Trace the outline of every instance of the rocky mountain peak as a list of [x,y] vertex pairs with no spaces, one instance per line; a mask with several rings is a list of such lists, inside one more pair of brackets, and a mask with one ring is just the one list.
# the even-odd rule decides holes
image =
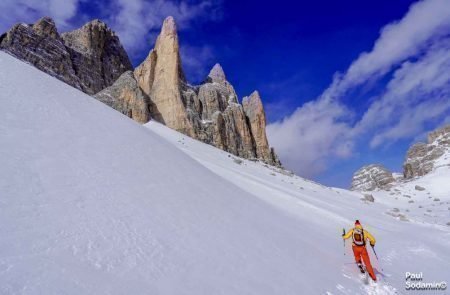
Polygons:
[[82,27],[67,33],[63,33],[62,36],[66,44],[71,48],[80,52],[84,52],[90,54],[94,54],[98,48],[104,48],[107,42],[117,42],[118,38],[112,30],[103,22],[97,19],[89,22],[82,26]]
[[208,75],[208,78],[210,78],[212,82],[221,83],[222,83],[226,81],[226,77],[224,72],[223,69],[219,63],[216,63],[211,70]]
[[410,146],[407,152],[403,167],[403,177],[397,176],[394,178],[392,173],[383,166],[375,164],[365,166],[354,173],[352,180],[351,190],[365,191],[377,189],[385,189],[389,188],[390,184],[395,181],[407,181],[413,178],[425,175],[437,168],[444,166],[450,166],[450,164],[447,159],[450,154],[450,124],[432,131],[428,134],[427,143],[423,142],[418,142]]
[[78,29],[62,34],[64,43],[71,55],[73,66],[81,81],[83,90],[89,94],[94,94],[111,85],[126,71],[132,70],[133,68],[126,52],[116,34],[104,23],[97,19],[87,23]]
[[59,38],[59,34],[56,27],[55,22],[49,17],[43,17],[37,21],[33,26],[33,29],[36,34],[43,36],[48,36],[54,38]]
[[270,164],[280,165],[275,153],[268,145],[265,130],[265,115],[261,100],[258,93],[252,94],[245,108],[239,103],[233,87],[226,79],[225,73],[220,65],[216,64],[211,70],[205,82],[197,86],[192,86],[186,83],[181,65],[178,38],[176,31],[176,25],[173,17],[168,17],[164,22],[156,43],[144,62],[135,69],[134,74],[139,86],[148,97],[151,102],[149,106],[151,117],[171,128],[236,155],[248,158],[258,158]]
[[177,33],[177,28],[176,23],[173,17],[171,16],[169,16],[164,20],[161,31],[161,35],[165,36],[172,35],[176,35]]
[[31,64],[45,72],[88,94],[94,94],[109,86],[126,71],[133,69],[127,54],[121,44],[119,39],[107,25],[99,20],[94,20],[75,30],[59,35],[53,19],[44,16],[31,26],[20,24],[16,25],[0,38],[0,49],[7,51],[18,58]]
[[85,24],[83,27],[89,26],[96,27],[102,27],[106,29],[110,30],[107,24],[101,20],[99,19],[95,19]]
[[427,143],[420,142],[413,145],[408,149],[405,161],[403,165],[403,172],[404,178],[408,179],[424,175],[432,171],[435,167],[435,161],[447,152],[450,148],[450,124],[429,133]]
[[64,44],[55,26],[54,22],[51,18],[45,17],[37,21],[34,25],[16,24],[6,33],[1,36],[0,41],[0,49],[8,52],[19,59],[27,62],[40,70],[49,74],[59,79],[76,88],[81,89],[80,81],[73,68],[70,54]]
[[262,101],[259,92],[255,90],[250,96],[243,98],[242,103],[245,114],[249,123],[251,132],[255,147],[257,157],[263,159],[268,163],[274,165],[281,165],[273,149],[270,148],[268,142],[265,130],[266,122],[266,118],[264,109]]
[[221,66],[217,64],[212,68],[205,82],[200,85],[193,86],[186,82],[182,68],[176,24],[173,17],[166,17],[154,47],[143,62],[133,72],[131,63],[118,37],[105,23],[97,19],[89,22],[75,30],[59,35],[53,20],[44,17],[34,25],[17,25],[0,38],[0,48],[79,89],[135,120],[142,124],[152,118],[175,130],[241,157],[261,160],[272,165],[281,165],[273,150],[269,147],[265,132],[266,120],[263,105],[258,92],[252,93],[245,101],[244,105],[239,104],[238,98],[232,85],[228,82]]
[[429,144],[436,144],[441,145],[446,147],[450,147],[450,124],[435,130],[429,133],[427,137],[428,143]]
[[137,67],[134,73],[140,87],[147,96],[151,98],[153,104],[151,117],[171,128],[186,134],[192,137],[196,137],[196,133],[188,114],[187,103],[182,94],[183,88],[186,85],[181,64],[178,39],[176,32],[176,25],[173,17],[167,17],[164,21],[161,32],[157,38],[154,49],[149,54],[142,64]]
[[256,90],[249,95],[250,96],[245,97],[242,99],[242,103],[244,107],[248,112],[249,114],[251,113],[253,117],[253,113],[265,112],[264,111],[263,106],[259,92]]
[[351,190],[362,191],[371,191],[377,189],[384,189],[388,188],[391,183],[395,182],[392,172],[382,165],[378,164],[372,164],[370,165],[364,166],[354,173],[351,186]]

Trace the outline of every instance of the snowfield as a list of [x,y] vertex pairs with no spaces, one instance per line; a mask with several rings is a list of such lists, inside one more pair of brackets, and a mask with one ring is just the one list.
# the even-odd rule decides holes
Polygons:
[[[362,201],[363,194],[323,186],[261,163],[241,159],[208,145],[196,141],[154,122],[142,126],[81,92],[0,51],[0,294],[334,294],[405,294],[405,272],[423,272],[424,282],[450,281],[450,214],[450,168],[444,164],[427,176],[399,186],[399,192],[374,192],[375,203]],[[342,228],[349,229],[357,218],[377,238],[378,262],[370,251],[373,266],[378,270],[379,283],[364,284],[354,264],[349,241],[344,245],[341,238]],[[415,184],[425,187],[424,191],[414,190]]]

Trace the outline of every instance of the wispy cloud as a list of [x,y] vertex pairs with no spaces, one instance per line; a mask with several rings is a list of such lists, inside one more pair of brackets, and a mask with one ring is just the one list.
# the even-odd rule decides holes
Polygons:
[[212,0],[189,1],[178,1],[156,0],[151,1],[141,0],[114,0],[110,6],[108,15],[106,20],[118,34],[122,42],[131,54],[133,54],[145,48],[149,47],[148,40],[149,35],[153,39],[159,30],[164,19],[169,15],[174,17],[180,30],[188,29],[192,23],[196,21],[207,21],[216,20],[221,17],[221,2]]
[[149,49],[157,34],[164,19],[168,16],[174,17],[180,30],[189,29],[193,23],[199,23],[207,21],[215,21],[221,18],[222,0],[205,0],[189,1],[167,0],[131,0],[93,1],[98,5],[91,5],[92,11],[81,11],[80,7],[88,1],[86,0],[1,0],[0,5],[0,11],[4,12],[0,21],[0,31],[6,31],[14,24],[18,22],[32,23],[42,16],[49,16],[53,18],[61,32],[73,29],[80,25],[80,20],[86,20],[99,17],[115,30],[131,57],[144,49]]
[[413,137],[424,131],[426,123],[432,121],[440,121],[442,115],[448,114],[450,110],[450,39],[445,39],[436,43],[427,50],[426,54],[414,62],[406,61],[394,72],[393,77],[387,85],[385,93],[375,102],[369,108],[354,129],[356,134],[370,130],[377,130],[370,143],[371,148],[377,147],[386,142],[394,142],[400,139]]
[[447,0],[424,0],[412,5],[406,15],[400,20],[387,25],[380,31],[380,36],[376,41],[371,51],[362,53],[350,66],[344,74],[337,74],[329,88],[325,90],[322,96],[327,96],[331,98],[339,98],[349,90],[370,80],[379,78],[395,67],[399,63],[407,59],[416,55],[426,48],[433,40],[449,33],[450,23],[450,6]]
[[205,79],[213,65],[217,62],[214,55],[213,48],[207,45],[199,46],[194,46],[187,44],[182,44],[180,48],[181,53],[181,59],[189,82],[201,82]]
[[271,145],[275,146],[277,152],[281,157],[282,161],[285,165],[306,177],[311,177],[325,170],[330,156],[333,156],[342,158],[350,156],[352,148],[352,142],[346,139],[349,133],[349,126],[344,122],[338,122],[335,118],[350,119],[351,113],[348,109],[341,104],[331,102],[327,100],[320,100],[307,103],[302,107],[297,109],[291,116],[287,117],[280,122],[276,122],[267,126],[267,132]]
[[71,28],[70,20],[76,15],[78,10],[79,0],[68,0],[64,1],[56,0],[43,0],[39,1],[33,0],[2,0],[0,3],[0,10],[2,13],[0,20],[0,32],[3,32],[9,29],[13,24],[21,22],[31,23],[43,16],[51,16],[59,26],[62,29]]
[[[336,73],[331,84],[320,97],[297,109],[293,114],[282,120],[267,127],[270,142],[277,150],[282,160],[288,167],[305,176],[312,176],[326,169],[326,163],[335,159],[351,156],[357,137],[363,135],[372,137],[370,145],[374,148],[386,143],[405,138],[412,138],[424,129],[424,125],[431,120],[438,121],[448,113],[449,94],[448,90],[449,76],[448,67],[450,47],[446,38],[450,33],[450,7],[447,0],[424,0],[413,5],[402,19],[383,28],[371,51],[362,53],[349,67],[344,73]],[[375,99],[360,122],[354,122],[353,111],[342,104],[341,98],[358,88],[386,76],[395,71],[383,94]]]

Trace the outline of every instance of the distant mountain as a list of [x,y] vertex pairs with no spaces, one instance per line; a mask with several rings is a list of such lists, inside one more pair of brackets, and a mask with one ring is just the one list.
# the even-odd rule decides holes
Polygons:
[[442,166],[450,166],[450,124],[440,128],[434,131],[429,133],[427,143],[420,142],[412,145],[408,150],[403,166],[403,175],[395,175],[385,167],[379,164],[373,164],[365,166],[360,169],[353,174],[351,189],[358,191],[370,191],[380,189],[390,189],[397,183],[405,182],[415,178],[423,176]]
[[153,119],[189,136],[241,157],[260,160],[271,165],[282,166],[274,150],[269,146],[265,130],[266,124],[265,112],[259,93],[255,91],[240,103],[232,85],[228,82],[221,66],[217,63],[201,85],[193,86],[188,84],[183,71],[181,62],[176,24],[172,17],[168,17],[163,24],[155,45],[146,58],[133,72],[128,56],[115,33],[104,23],[98,20],[94,20],[71,32],[59,34],[52,19],[44,17],[33,25],[18,24],[0,37],[0,49],[8,52],[20,59],[94,97],[140,123],[145,123]]

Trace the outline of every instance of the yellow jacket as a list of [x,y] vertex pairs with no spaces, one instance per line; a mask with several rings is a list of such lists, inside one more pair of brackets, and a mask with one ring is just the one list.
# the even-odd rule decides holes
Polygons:
[[[370,245],[373,246],[374,246],[376,241],[375,239],[369,232],[364,229],[363,232],[365,239],[368,239],[370,241]],[[352,237],[354,228],[350,230],[343,236],[343,239],[350,239],[348,238]],[[355,228],[363,228],[359,225],[356,225]]]

